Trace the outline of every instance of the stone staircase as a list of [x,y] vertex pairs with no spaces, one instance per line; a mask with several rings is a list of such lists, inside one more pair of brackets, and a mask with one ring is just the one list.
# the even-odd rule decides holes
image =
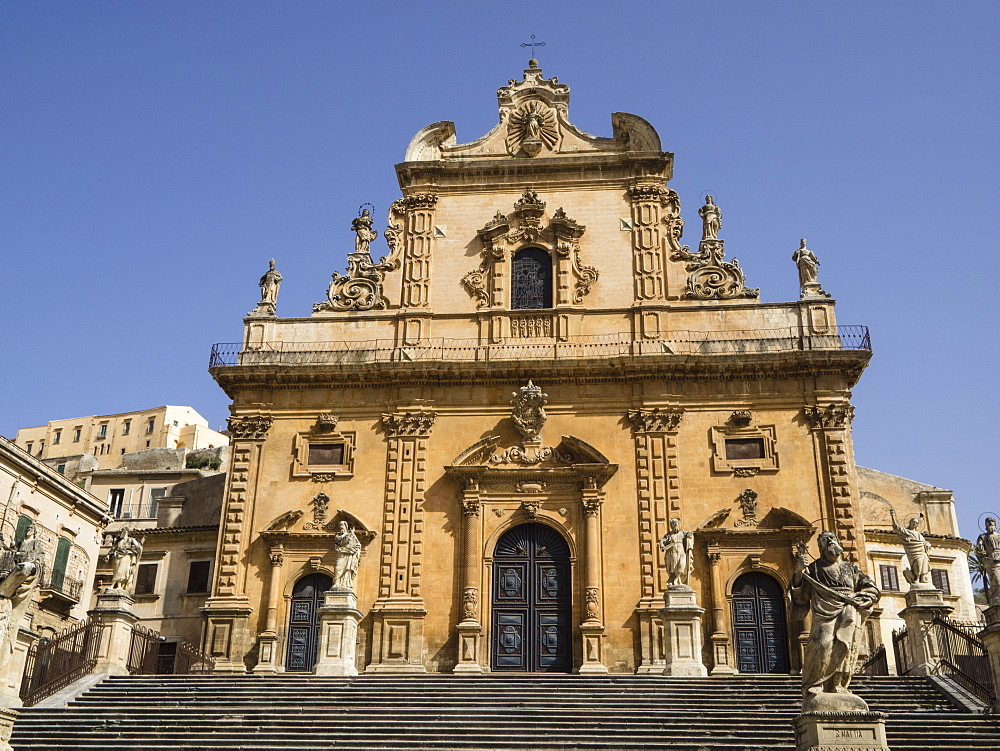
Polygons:
[[[766,751],[795,748],[791,723],[798,710],[800,682],[795,677],[752,675],[704,679],[633,676],[591,677],[537,674],[470,676],[360,676],[352,678],[273,676],[173,676],[111,677],[89,689],[64,709],[24,708],[10,740],[14,750],[114,749],[118,751],[190,751],[194,749],[337,749],[348,751],[379,749],[525,750],[530,749],[671,749],[675,751]],[[956,710],[927,678],[857,678],[852,686],[875,710],[888,712],[887,733],[891,751],[965,751],[1000,748],[1000,720]]]

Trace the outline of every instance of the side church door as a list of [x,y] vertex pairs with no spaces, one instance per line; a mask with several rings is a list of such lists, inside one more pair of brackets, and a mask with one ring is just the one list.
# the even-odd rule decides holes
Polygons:
[[571,631],[570,560],[568,544],[558,532],[543,524],[532,523],[514,527],[501,537],[494,552],[491,630],[491,669],[495,671],[554,672],[571,672]]
[[312,670],[316,660],[320,626],[317,613],[318,608],[323,605],[325,592],[332,587],[332,579],[327,575],[316,573],[301,578],[294,586],[290,605],[285,670],[289,672],[308,672]]
[[739,576],[733,584],[732,597],[733,624],[736,640],[737,669],[742,673],[789,673],[789,662],[783,587],[773,577],[757,572],[748,572]]

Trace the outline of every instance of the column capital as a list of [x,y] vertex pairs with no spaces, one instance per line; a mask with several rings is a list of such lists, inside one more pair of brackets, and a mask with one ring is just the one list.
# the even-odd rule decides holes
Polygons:
[[393,437],[412,436],[428,436],[436,418],[436,413],[432,410],[417,410],[394,413],[386,413],[382,415],[382,423],[388,435]]
[[596,498],[585,498],[582,502],[584,513],[586,517],[596,517],[599,513],[604,500]]
[[842,429],[848,427],[853,420],[854,412],[854,407],[848,403],[836,404],[832,403],[824,407],[813,405],[808,405],[803,408],[803,413],[810,426],[813,430],[822,429]]
[[678,429],[684,410],[681,408],[649,409],[628,410],[627,417],[632,425],[633,433],[658,433],[673,432]]
[[229,434],[233,440],[262,440],[266,437],[273,422],[273,418],[268,415],[246,415],[248,416],[230,417],[227,421]]

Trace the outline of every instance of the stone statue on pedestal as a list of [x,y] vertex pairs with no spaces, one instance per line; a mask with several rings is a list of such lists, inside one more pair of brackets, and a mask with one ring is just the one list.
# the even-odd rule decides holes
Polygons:
[[339,521],[338,530],[334,538],[334,551],[336,555],[333,587],[338,588],[349,589],[353,590],[359,564],[361,551],[361,544],[353,529],[349,528],[347,521]]
[[984,581],[984,588],[987,597],[987,601],[990,606],[1000,606],[1000,535],[997,531],[997,520],[993,517],[988,517],[985,522],[986,531],[977,538],[976,551],[982,557]]
[[355,248],[354,253],[370,253],[370,245],[371,241],[377,238],[378,234],[373,228],[373,221],[369,209],[364,208],[360,217],[355,218],[352,222],[351,229],[356,233]]
[[123,527],[113,541],[108,557],[112,564],[112,577],[107,589],[121,589],[126,591],[130,588],[132,578],[137,566],[139,558],[142,552],[142,543],[136,538],[131,536],[131,530],[127,527]]
[[890,508],[890,515],[892,520],[893,530],[902,543],[910,566],[909,570],[904,570],[904,576],[911,586],[918,588],[934,588],[931,579],[929,554],[930,545],[916,528],[920,522],[920,517],[912,517],[905,528],[898,523],[894,510]]
[[828,298],[831,296],[823,290],[818,281],[818,270],[819,262],[815,254],[806,247],[806,239],[802,238],[800,242],[800,247],[793,253],[792,258],[798,268],[801,294],[802,298]]
[[711,240],[718,239],[718,234],[721,229],[721,209],[716,205],[712,196],[709,194],[706,198],[706,204],[697,211],[703,220],[703,240]]
[[33,524],[26,529],[24,540],[17,546],[4,547],[4,565],[0,571],[0,671],[5,666],[13,654],[17,631],[29,607],[31,594],[42,580],[44,552],[36,538],[36,530]]
[[664,552],[665,566],[668,573],[668,586],[682,585],[687,587],[693,567],[693,533],[688,531],[680,531],[680,520],[674,517],[670,522],[670,530],[659,540],[659,547]]
[[852,712],[868,710],[865,702],[848,690],[863,637],[863,625],[881,594],[874,582],[853,563],[843,559],[843,550],[834,532],[823,531],[818,538],[821,557],[807,565],[804,545],[799,546],[798,566],[791,580],[790,594],[793,605],[793,618],[803,618],[808,610],[812,611],[811,630],[804,650],[802,671],[803,711]]
[[269,262],[269,270],[261,278],[259,282],[261,290],[261,305],[268,305],[272,307],[276,306],[277,297],[282,279],[281,273],[277,271],[275,265],[275,261],[272,257]]

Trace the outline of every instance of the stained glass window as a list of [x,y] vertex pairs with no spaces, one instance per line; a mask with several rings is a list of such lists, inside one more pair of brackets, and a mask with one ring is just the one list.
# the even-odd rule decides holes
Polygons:
[[512,286],[511,309],[543,309],[552,307],[552,262],[548,253],[539,248],[526,248],[519,251],[514,257],[512,264]]

